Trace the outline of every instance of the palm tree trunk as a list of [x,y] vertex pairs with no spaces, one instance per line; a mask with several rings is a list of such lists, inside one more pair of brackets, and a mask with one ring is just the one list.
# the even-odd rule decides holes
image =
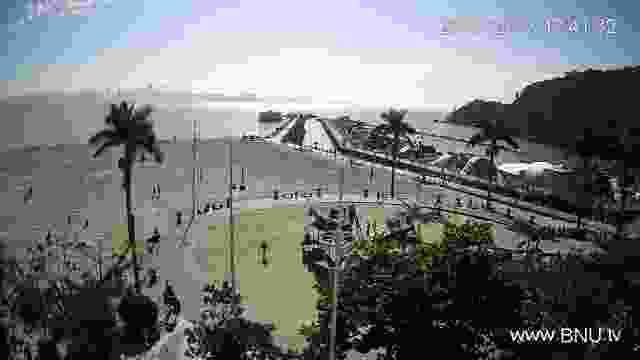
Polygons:
[[126,199],[126,205],[127,221],[129,242],[132,253],[135,288],[138,293],[140,292],[139,269],[138,264],[136,243],[135,242],[135,220],[132,211],[132,196],[131,192],[133,164],[132,157],[132,152],[127,151],[125,155],[125,162],[124,175]]
[[[591,185],[593,183],[590,178],[591,174],[590,163],[589,159],[587,157],[583,157],[583,165],[584,177],[583,181],[588,181],[587,185]],[[578,209],[577,216],[577,221],[576,225],[578,230],[581,228],[582,222],[582,211],[579,207]],[[591,200],[591,194],[587,194],[589,195],[589,197],[585,196],[585,200]]]
[[492,166],[489,173],[489,185],[487,191],[487,210],[492,207],[491,206],[491,187],[493,183],[493,179],[494,175],[493,171],[496,166],[495,163],[495,155],[494,151],[496,144],[494,143],[490,146],[494,146],[491,148],[490,155],[490,162]]
[[621,193],[616,228],[617,235],[620,236],[623,230],[624,214],[625,206],[626,204],[627,192],[625,188],[626,186],[626,178],[627,172],[626,165],[623,161],[622,166],[622,172],[621,170],[622,175],[619,181],[619,186]]
[[393,161],[392,162],[392,170],[391,189],[391,198],[395,200],[395,175],[396,163],[398,154],[398,150],[399,134],[396,132],[394,135],[394,140],[392,148]]

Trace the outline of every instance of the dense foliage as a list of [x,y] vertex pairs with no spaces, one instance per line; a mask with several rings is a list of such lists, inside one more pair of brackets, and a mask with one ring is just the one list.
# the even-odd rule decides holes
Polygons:
[[[633,357],[634,346],[640,341],[639,333],[632,320],[637,318],[636,300],[639,289],[626,280],[622,271],[607,267],[605,258],[589,258],[579,255],[548,257],[533,252],[524,258],[515,257],[518,252],[497,254],[490,246],[474,246],[478,244],[490,245],[495,237],[490,224],[456,224],[446,223],[441,242],[419,244],[413,253],[398,252],[398,243],[376,233],[369,240],[357,242],[353,254],[361,259],[343,272],[338,300],[337,354],[342,360],[350,349],[365,353],[374,350],[382,350],[385,359],[407,359],[429,354],[446,354],[455,358],[472,359],[502,358],[507,359],[544,359],[563,354],[572,358]],[[577,342],[571,344],[523,342],[515,341],[510,331],[525,329],[560,329],[561,327],[580,328],[608,327],[622,333],[622,342],[596,345]],[[314,286],[319,295],[317,320],[307,323],[299,331],[308,338],[307,359],[322,359],[327,352],[331,290],[317,282]],[[428,347],[415,336],[429,342]]]
[[101,278],[101,273],[96,270],[98,252],[95,244],[62,234],[54,233],[27,249],[27,257],[19,258],[3,253],[2,264],[2,301],[7,329],[11,358],[20,358],[24,356],[39,356],[43,359],[58,358],[60,350],[70,358],[96,358],[109,359],[121,353],[133,355],[146,351],[159,336],[157,325],[158,306],[146,296],[133,294],[125,281],[118,275],[130,267],[130,263],[111,265],[106,273],[110,276]]
[[201,318],[193,327],[186,330],[186,337],[187,347],[184,355],[192,359],[239,359],[243,360],[282,359],[288,358],[293,353],[283,352],[275,345],[271,334],[276,328],[271,324],[262,324],[248,320],[242,317],[244,310],[241,305],[241,295],[233,294],[230,286],[225,281],[222,286],[217,288],[214,283],[203,287],[203,307],[201,311]]
[[562,76],[529,84],[522,89],[512,104],[503,104],[493,101],[475,100],[461,107],[448,115],[447,120],[455,124],[471,125],[480,120],[505,119],[504,125],[509,132],[519,137],[532,139],[539,143],[571,149],[574,145],[573,141],[581,136],[586,128],[601,137],[617,137],[616,128],[610,125],[610,120],[614,118],[621,128],[637,128],[633,119],[628,116],[626,109],[631,101],[631,93],[626,90],[640,79],[640,66],[634,66],[611,70],[600,70],[572,71]]

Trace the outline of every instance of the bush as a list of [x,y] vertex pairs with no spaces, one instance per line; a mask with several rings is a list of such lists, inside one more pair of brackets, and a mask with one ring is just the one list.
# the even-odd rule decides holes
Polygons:
[[127,294],[122,300],[118,308],[118,313],[128,328],[146,329],[154,327],[157,323],[158,317],[158,305],[151,299],[148,296],[135,294]]

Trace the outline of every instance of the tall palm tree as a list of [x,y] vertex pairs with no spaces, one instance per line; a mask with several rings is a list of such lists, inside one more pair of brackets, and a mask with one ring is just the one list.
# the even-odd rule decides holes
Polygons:
[[489,173],[489,179],[490,185],[488,188],[488,193],[487,206],[490,206],[491,196],[491,185],[495,178],[495,170],[496,168],[495,157],[499,154],[500,150],[506,149],[505,147],[498,144],[498,142],[502,141],[506,143],[513,149],[519,149],[519,146],[513,138],[507,134],[507,132],[501,122],[493,120],[482,120],[475,123],[475,126],[480,128],[480,131],[472,136],[468,141],[467,146],[475,146],[484,142],[489,142],[486,152],[490,159],[492,166]]
[[391,108],[379,116],[386,122],[375,127],[373,131],[374,134],[381,134],[385,136],[388,134],[393,134],[392,148],[391,150],[393,158],[392,166],[391,197],[395,199],[395,171],[399,150],[400,140],[401,136],[410,141],[409,137],[407,135],[417,133],[416,129],[404,120],[408,110],[399,110]]
[[150,153],[158,163],[162,163],[164,159],[164,153],[160,150],[154,130],[154,126],[149,117],[153,110],[150,106],[144,106],[140,108],[135,108],[134,104],[129,105],[125,100],[119,105],[111,104],[110,110],[105,119],[106,128],[93,135],[88,141],[91,146],[99,146],[92,157],[98,158],[106,149],[119,146],[124,146],[124,156],[118,160],[119,167],[123,174],[123,186],[126,196],[126,206],[129,246],[132,252],[136,291],[140,292],[139,269],[135,239],[135,230],[134,216],[132,212],[131,194],[132,174],[134,162],[140,153]]
[[[593,175],[597,175],[592,166],[593,161],[600,153],[599,147],[602,140],[594,134],[591,128],[585,128],[582,133],[571,145],[572,150],[582,158],[582,169],[584,181],[585,189],[587,193],[584,198],[591,206],[594,200],[592,196],[595,195],[596,188],[595,187],[597,179]],[[582,211],[578,208],[577,221],[577,228],[580,229],[582,216]]]
[[602,157],[610,160],[614,160],[619,173],[619,187],[621,191],[616,228],[617,235],[621,236],[625,219],[625,208],[627,199],[629,194],[627,189],[629,185],[630,170],[635,169],[640,167],[640,159],[637,155],[637,150],[640,145],[640,129],[634,128],[630,128],[614,121],[609,121],[609,128],[617,132],[612,136],[610,141],[603,141]]

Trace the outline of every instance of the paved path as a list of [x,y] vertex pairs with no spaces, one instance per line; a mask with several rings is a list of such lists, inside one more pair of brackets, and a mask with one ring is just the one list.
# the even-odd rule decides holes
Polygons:
[[[565,213],[555,209],[521,201],[497,194],[492,194],[492,199],[497,202],[514,207],[517,207],[530,213],[530,215],[544,216],[550,218],[561,220],[566,223],[574,223],[578,220],[575,215]],[[443,183],[439,181],[439,186],[479,197],[486,198],[486,191],[450,182]],[[595,229],[599,231],[615,232],[615,227],[611,225],[587,219],[582,219],[585,226]],[[330,122],[324,121],[325,126],[341,144],[344,141],[343,136],[334,128]],[[417,177],[417,174],[404,171],[405,174],[410,174]],[[389,158],[383,154],[377,154],[377,156]],[[357,149],[352,149],[355,151],[362,151]]]
[[[195,251],[202,248],[198,241],[207,238],[207,229],[208,225],[228,218],[228,209],[221,210],[210,216],[202,215],[193,224],[188,235],[189,246],[180,246],[180,235],[173,237],[162,237],[160,244],[159,255],[151,260],[159,266],[160,284],[154,288],[145,290],[146,294],[160,301],[165,279],[171,280],[182,304],[184,319],[198,319],[201,306],[201,292],[203,285],[211,280],[208,272],[203,270],[199,265],[195,257]],[[337,197],[328,196],[320,201],[290,200],[275,201],[271,199],[260,199],[240,201],[235,203],[234,210],[242,208],[263,208],[291,206],[299,207],[308,204],[318,204],[335,201]],[[160,351],[163,360],[167,356],[173,356],[182,352],[184,347],[184,339],[183,332],[186,325],[163,340],[168,350]],[[247,306],[246,318],[256,321],[251,306]],[[163,217],[159,212],[148,209],[150,218],[157,216]],[[286,345],[285,339],[275,336],[276,343],[282,346]],[[353,194],[345,195],[345,200],[356,200],[357,196]],[[143,222],[149,227],[153,227],[153,220]],[[360,353],[353,359],[360,359]],[[374,206],[375,202],[369,201]]]
[[[152,260],[159,265],[161,280],[168,279],[172,281],[177,293],[181,297],[184,319],[198,319],[201,302],[200,296],[203,285],[210,281],[209,273],[200,267],[195,257],[195,251],[203,246],[197,242],[207,238],[207,228],[209,224],[214,223],[226,222],[229,214],[228,209],[216,210],[212,215],[201,215],[194,223],[188,235],[189,245],[185,247],[179,245],[181,239],[180,235],[161,239],[159,256]],[[320,199],[277,200],[269,199],[261,199],[239,200],[234,202],[234,211],[249,208],[264,208],[293,206],[300,207],[311,205],[333,204],[339,200],[337,195],[328,195]],[[345,194],[342,199],[346,202],[354,202],[361,206],[372,207],[384,206],[386,208],[400,205],[399,201],[386,201],[381,204],[372,197],[368,199],[363,199],[361,194]],[[516,248],[518,242],[522,237],[498,226],[497,242],[499,247]],[[147,212],[147,220],[143,222],[145,226],[144,232],[150,232],[155,224],[154,218],[164,219],[163,213],[167,209],[150,209],[139,209],[140,214]],[[541,247],[546,251],[567,251],[572,247],[568,239],[561,244],[543,242]],[[454,207],[456,203],[454,196],[460,194],[443,191],[443,197],[444,205]],[[160,298],[162,286],[158,286],[153,289],[147,290],[147,294],[155,298]],[[469,210],[477,215],[492,216],[482,209]],[[256,320],[249,305],[245,316],[249,319]],[[548,223],[562,225],[561,221],[550,219]],[[463,205],[467,204],[468,198],[463,195],[461,198]],[[526,215],[527,212],[520,214],[516,208],[513,215]],[[284,341],[276,337],[276,342],[282,345]],[[436,192],[427,194],[432,200]],[[500,206],[496,205],[498,212],[503,211]]]

